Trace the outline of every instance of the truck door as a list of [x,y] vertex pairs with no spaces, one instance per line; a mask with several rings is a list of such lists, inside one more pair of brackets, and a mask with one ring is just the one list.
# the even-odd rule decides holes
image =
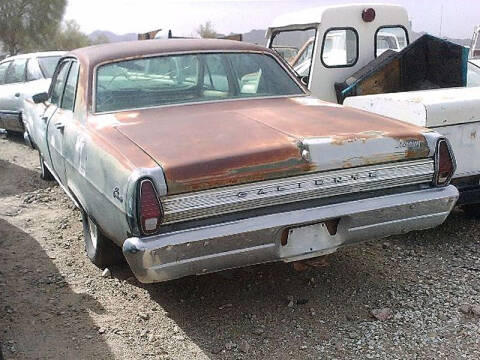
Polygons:
[[61,183],[66,184],[64,151],[63,153],[65,125],[71,120],[71,113],[61,108],[63,98],[64,94],[65,86],[72,62],[70,58],[61,62],[52,81],[50,99],[50,103],[43,117],[41,122],[45,123],[47,144],[48,144],[49,159],[44,159],[47,161]]
[[9,131],[23,132],[23,126],[20,115],[20,105],[22,88],[23,88],[25,80],[25,75],[27,59],[16,59],[8,63],[8,66],[5,70],[4,84],[0,86],[0,108],[1,126]]

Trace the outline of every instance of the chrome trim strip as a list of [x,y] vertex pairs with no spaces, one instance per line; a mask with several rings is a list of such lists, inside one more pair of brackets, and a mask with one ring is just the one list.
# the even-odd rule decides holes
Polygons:
[[387,164],[316,173],[287,178],[253,183],[172,196],[168,196],[161,198],[164,214],[164,224],[190,220],[265,207],[352,193],[377,190],[401,186],[425,183],[431,183],[434,175],[434,159],[425,159]]

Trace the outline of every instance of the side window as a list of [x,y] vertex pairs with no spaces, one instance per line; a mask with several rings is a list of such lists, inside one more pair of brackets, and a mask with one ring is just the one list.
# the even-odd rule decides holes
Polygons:
[[78,63],[75,61],[73,61],[66,82],[62,100],[61,105],[62,109],[70,110],[74,111],[74,105],[77,85],[78,73]]
[[7,69],[9,66],[11,62],[9,61],[10,62],[5,62],[1,64],[0,65],[0,85],[3,85],[5,82],[5,77]]
[[52,81],[51,103],[55,104],[60,107],[61,98],[63,93],[65,82],[68,72],[70,65],[70,61],[65,61],[60,64],[56,75]]
[[237,82],[240,94],[257,94],[259,86],[262,76],[262,69],[259,62],[255,56],[245,56],[242,54],[233,54],[230,58],[234,68],[236,70],[235,75]]
[[404,27],[400,26],[390,26],[388,27],[382,27],[377,30],[375,37],[375,56],[380,56],[384,52],[388,50],[393,50],[398,52],[407,46],[409,41],[407,33]]
[[354,29],[348,28],[343,29],[335,28],[327,31],[325,34],[322,46],[322,52],[321,59],[325,67],[349,67],[355,65],[358,59],[358,34]]
[[13,61],[7,70],[6,73],[5,84],[25,82],[25,71],[27,59],[18,59]]
[[29,59],[27,65],[27,69],[26,80],[29,81],[38,80],[43,78],[41,70],[37,61],[38,60],[34,58],[30,58],[32,59]]

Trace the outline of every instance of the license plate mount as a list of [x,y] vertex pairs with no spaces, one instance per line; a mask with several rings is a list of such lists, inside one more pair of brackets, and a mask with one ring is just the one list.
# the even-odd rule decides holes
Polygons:
[[287,238],[286,244],[280,246],[280,257],[287,262],[300,260],[313,257],[320,256],[335,252],[339,245],[341,245],[341,240],[339,236],[330,234],[326,224],[324,222],[298,227],[289,228]]

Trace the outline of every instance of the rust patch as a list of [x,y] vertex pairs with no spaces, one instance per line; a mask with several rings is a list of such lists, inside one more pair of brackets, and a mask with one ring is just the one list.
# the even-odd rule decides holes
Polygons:
[[[277,98],[196,104],[126,111],[107,115],[115,118],[116,125],[100,130],[107,137],[116,138],[123,135],[144,151],[140,153],[137,148],[126,145],[121,154],[136,164],[146,154],[164,169],[169,194],[175,194],[251,182],[292,176],[316,170],[315,165],[302,158],[302,140],[313,137],[320,138],[332,138],[337,145],[355,141],[365,141],[375,138],[389,137],[399,142],[417,140],[420,145],[416,150],[406,147],[372,159],[365,159],[366,163],[374,163],[396,161],[406,158],[416,158],[428,155],[429,150],[422,133],[425,129],[395,120],[345,107],[318,106],[308,106],[286,98]],[[102,122],[102,115],[92,115],[90,121]],[[345,159],[344,167],[351,167],[350,160]]]

